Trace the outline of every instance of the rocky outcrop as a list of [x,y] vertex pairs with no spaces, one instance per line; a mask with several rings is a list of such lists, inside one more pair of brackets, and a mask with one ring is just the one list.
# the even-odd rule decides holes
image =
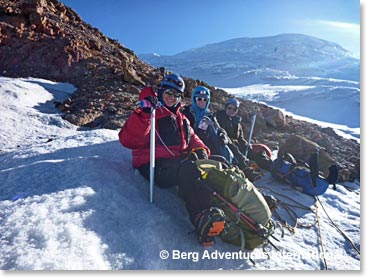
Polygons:
[[110,128],[116,128],[130,110],[136,100],[136,95],[142,85],[146,85],[149,81],[160,77],[159,72],[150,66],[140,61],[134,53],[115,40],[105,36],[97,29],[84,22],[73,10],[56,0],[42,0],[10,1],[0,0],[0,74],[5,76],[22,77],[30,76],[71,83],[78,88],[76,95],[59,106],[65,113],[65,118],[76,125],[99,126]]
[[[35,77],[74,84],[77,88],[76,93],[62,103],[55,103],[64,114],[64,118],[74,124],[81,126],[116,129],[120,128],[130,113],[134,110],[139,92],[143,86],[150,85],[157,87],[165,70],[161,68],[155,68],[140,61],[132,50],[126,48],[116,40],[106,37],[97,29],[84,22],[77,13],[57,0],[0,0],[0,75],[12,77]],[[359,178],[360,145],[355,141],[342,138],[329,128],[322,128],[316,125],[294,119],[262,104],[241,100],[240,114],[244,120],[244,130],[248,135],[249,127],[249,119],[253,113],[258,114],[252,142],[263,143],[276,150],[291,137],[297,135],[318,145],[334,161],[338,163],[346,179]],[[202,85],[209,87],[212,93],[211,110],[222,109],[228,96],[226,92],[203,82],[184,77],[186,87],[184,101],[190,102],[190,93],[195,86]]]

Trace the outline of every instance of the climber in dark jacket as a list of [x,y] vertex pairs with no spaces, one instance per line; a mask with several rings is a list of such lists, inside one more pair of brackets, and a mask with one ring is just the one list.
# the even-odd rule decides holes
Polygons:
[[[229,98],[225,104],[225,109],[217,111],[215,114],[216,119],[219,124],[227,133],[232,142],[237,146],[241,153],[245,153],[247,146],[248,142],[244,137],[244,132],[241,124],[242,118],[238,114],[238,110],[241,103],[235,98]],[[251,160],[256,162],[257,165],[264,169],[268,170],[271,163],[271,151],[266,145],[262,144],[253,144],[249,146],[247,158]]]
[[244,154],[247,145],[247,141],[246,141],[241,123],[242,118],[238,114],[237,116],[239,106],[240,104],[238,100],[234,98],[229,98],[225,104],[225,110],[219,110],[214,114],[219,124],[227,133],[232,142],[233,143],[238,146],[239,150]]

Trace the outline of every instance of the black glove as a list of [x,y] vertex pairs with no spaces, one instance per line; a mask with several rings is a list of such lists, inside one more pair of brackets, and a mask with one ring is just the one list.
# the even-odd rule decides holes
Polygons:
[[154,109],[157,107],[158,103],[158,98],[155,96],[150,96],[145,98],[143,99],[145,99],[149,101],[150,101],[151,104]]
[[201,148],[199,149],[197,149],[189,153],[188,158],[193,161],[201,159],[208,159],[208,155],[205,149]]
[[140,101],[141,109],[142,107],[143,112],[148,113],[150,113],[153,107],[154,110],[157,107],[158,103],[158,98],[155,96],[149,96]]
[[196,153],[194,152],[190,152],[188,156],[188,159],[192,161],[195,161],[199,159]]

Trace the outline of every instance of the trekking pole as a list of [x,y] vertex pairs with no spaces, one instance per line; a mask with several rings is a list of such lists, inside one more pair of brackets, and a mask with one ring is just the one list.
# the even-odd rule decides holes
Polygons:
[[255,123],[256,117],[256,113],[254,113],[251,118],[251,125],[249,137],[247,145],[246,146],[245,153],[244,155],[246,159],[248,154],[248,153],[251,142],[252,137]]
[[152,107],[150,120],[151,124],[150,137],[150,203],[153,203],[154,193],[154,179],[155,159],[155,115],[156,111],[154,107]]
[[311,173],[311,178],[313,187],[316,187],[316,184],[317,178],[319,174],[319,148],[316,147],[315,151],[311,156],[309,160],[309,164]]
[[236,207],[221,196],[221,195],[214,191],[213,194],[216,197],[228,206],[235,214],[240,216],[240,220],[241,218],[248,226],[251,229],[255,232],[258,232],[258,228],[254,225],[258,225],[257,224],[254,220],[243,213]]

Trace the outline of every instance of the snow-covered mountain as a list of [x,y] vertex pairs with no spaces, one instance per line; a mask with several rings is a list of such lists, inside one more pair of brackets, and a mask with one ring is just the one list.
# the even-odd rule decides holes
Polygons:
[[140,54],[140,58],[154,66],[162,66],[192,78],[200,79],[219,87],[238,87],[251,84],[265,82],[268,78],[275,80],[280,84],[287,82],[289,77],[295,75],[299,77],[321,77],[359,81],[359,59],[354,58],[351,53],[335,43],[302,34],[284,34],[275,36],[256,38],[240,38],[206,45],[202,47],[188,50],[171,56],[152,54]]
[[[360,183],[337,184],[337,191],[330,188],[321,197],[316,209],[314,199],[275,180],[268,173],[255,184],[267,194],[271,194],[280,200],[282,204],[288,204],[297,215],[299,225],[293,234],[284,228],[284,235],[281,239],[281,229],[277,228],[275,234],[279,241],[273,241],[280,251],[272,247],[267,248],[268,258],[261,248],[245,252],[241,257],[238,247],[225,243],[218,239],[214,247],[206,248],[198,244],[182,200],[174,190],[156,189],[154,205],[149,203],[149,183],[131,167],[131,151],[121,146],[118,141],[118,130],[80,128],[63,120],[60,113],[54,106],[54,101],[61,101],[75,91],[71,85],[39,79],[15,79],[0,77],[0,270],[141,270],[145,269],[164,270],[184,269],[261,270],[360,270],[360,256],[341,233],[345,234],[360,249]],[[281,206],[277,210],[281,216],[291,224],[295,223]],[[256,262],[254,266],[248,259],[248,255]],[[336,229],[333,223],[341,229]]]
[[163,66],[186,76],[202,80],[243,98],[265,103],[268,105],[280,108],[297,115],[353,128],[360,128],[360,60],[353,57],[351,53],[335,43],[309,36],[298,34],[284,34],[275,36],[258,38],[240,38],[207,45],[170,56],[148,55],[144,54],[139,57],[154,66]]

